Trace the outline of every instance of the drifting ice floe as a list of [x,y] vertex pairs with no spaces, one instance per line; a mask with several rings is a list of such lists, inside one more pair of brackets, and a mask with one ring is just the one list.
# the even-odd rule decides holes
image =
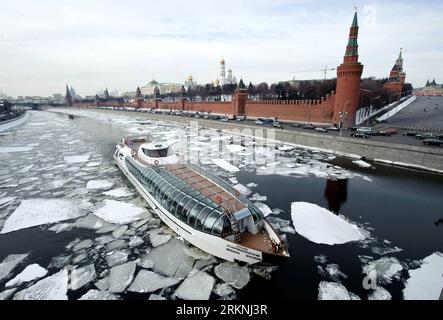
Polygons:
[[125,197],[130,196],[133,194],[126,188],[122,188],[124,187],[115,189],[105,192],[103,192],[103,194],[109,196],[117,198]]
[[340,267],[336,264],[328,264],[324,269],[320,266],[317,266],[319,274],[329,278],[335,282],[340,283],[341,283],[341,278],[347,279],[348,278],[344,273],[340,271]]
[[201,271],[195,271],[188,276],[180,285],[176,291],[175,294],[178,298],[186,300],[208,300],[212,291],[213,287],[215,283],[215,279],[206,273]]
[[439,252],[436,252],[422,260],[422,264],[419,269],[409,270],[410,278],[406,281],[404,290],[403,291],[403,296],[405,300],[439,300],[443,287],[443,254]]
[[128,261],[128,259],[129,253],[126,251],[118,250],[116,251],[115,251],[106,256],[106,261],[109,267],[111,267],[122,264]]
[[119,298],[117,295],[104,291],[93,290],[89,290],[88,292],[78,299],[81,300],[119,300]]
[[20,205],[7,219],[0,233],[3,234],[22,229],[24,229],[41,225],[53,223],[70,219],[77,218],[83,215],[79,210],[78,205],[75,201],[58,199],[30,199],[28,200],[22,200]]
[[165,300],[167,299],[159,295],[155,294],[151,294],[148,300]]
[[13,271],[16,267],[18,265],[22,262],[27,258],[29,254],[14,254],[7,256],[0,264],[0,282],[4,279],[9,275],[11,271]]
[[68,271],[64,269],[49,277],[43,279],[38,282],[30,287],[19,292],[14,296],[14,300],[67,300],[68,278]]
[[180,282],[180,280],[174,278],[164,277],[155,273],[151,271],[145,270],[141,270],[137,275],[131,285],[128,289],[128,291],[142,293],[147,293],[154,292],[160,289],[172,286]]
[[15,288],[11,289],[9,289],[2,292],[0,292],[0,301],[9,299],[14,293],[17,289]]
[[17,286],[25,282],[29,282],[43,277],[46,275],[48,271],[37,264],[33,264],[28,266],[23,270],[23,271],[14,278],[8,282],[7,281],[6,287],[12,287]]
[[363,273],[368,274],[375,271],[377,276],[377,281],[382,284],[388,284],[392,282],[392,278],[398,276],[403,267],[397,259],[393,257],[384,257],[376,261],[371,262],[363,268]]
[[245,186],[241,184],[238,184],[234,186],[234,190],[235,189],[242,194],[246,196],[248,196],[253,192]]
[[1,205],[7,204],[15,200],[17,198],[15,197],[6,197],[1,199],[0,200],[0,206],[3,206]]
[[237,289],[241,289],[246,286],[250,279],[249,269],[246,266],[242,267],[234,263],[228,262],[223,262],[215,267],[214,271],[215,271],[216,276],[228,284]]
[[368,295],[368,300],[391,300],[392,298],[391,294],[385,289],[381,287],[377,287],[373,292]]
[[222,297],[223,297],[236,294],[235,293],[235,291],[232,287],[225,283],[223,283],[216,285],[216,287],[214,289],[214,293],[219,296]]
[[171,235],[158,234],[158,232],[156,231],[149,234],[149,239],[153,248],[157,247],[166,243],[171,239]]
[[366,168],[371,168],[372,166],[372,165],[362,160],[357,160],[355,161],[351,161],[355,164],[361,167]]
[[95,269],[94,264],[91,264],[80,268],[76,268],[72,271],[71,276],[71,290],[77,290],[81,288],[96,279],[96,273]]
[[341,284],[333,282],[329,282],[323,281],[319,283],[318,296],[318,300],[351,300],[351,298],[350,294],[346,288]]
[[136,262],[129,262],[124,264],[113,267],[110,272],[109,281],[109,292],[114,293],[121,293],[130,285],[133,280],[136,267]]
[[78,156],[68,156],[64,157],[64,161],[69,164],[84,163],[89,161],[89,155],[82,155]]
[[272,209],[271,209],[265,204],[261,202],[255,202],[254,204],[263,214],[266,217],[272,213],[273,213]]
[[165,244],[156,248],[153,248],[146,256],[146,258],[154,263],[153,269],[157,272],[169,277],[182,278],[186,277],[193,267],[194,262],[194,258],[188,256],[184,249],[188,246],[181,241],[174,238]]
[[218,166],[227,171],[230,172],[234,173],[239,171],[239,169],[228,162],[226,160],[222,159],[212,159],[213,163],[214,163]]
[[94,212],[94,214],[107,222],[117,224],[126,224],[134,222],[143,218],[143,214],[146,210],[131,203],[127,203],[114,200],[105,200],[105,205]]
[[365,239],[366,235],[360,228],[327,210],[314,204],[303,202],[295,202],[291,204],[291,215],[294,227],[299,234],[313,242],[320,244],[327,244],[329,245],[342,244],[353,241],[357,241]]
[[111,188],[112,188],[113,184],[112,182],[105,180],[92,180],[88,182],[86,188],[89,190],[107,190]]

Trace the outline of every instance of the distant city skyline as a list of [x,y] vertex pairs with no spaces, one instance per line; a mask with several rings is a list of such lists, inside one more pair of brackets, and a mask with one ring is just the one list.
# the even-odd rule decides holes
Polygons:
[[[160,2],[147,3],[141,0],[119,1],[97,1],[93,3],[84,0],[56,2],[45,0],[36,2],[3,0],[0,15],[0,69],[0,87],[3,93],[12,96],[49,96],[55,93],[63,93],[66,85],[73,86],[80,96],[90,96],[105,88],[122,92],[131,91],[150,82],[154,78],[160,82],[184,83],[190,74],[199,83],[212,83],[220,73],[220,60],[223,56],[228,66],[234,70],[238,81],[241,77],[246,83],[275,82],[294,79],[322,79],[324,75],[320,72],[291,74],[296,71],[336,67],[342,62],[354,6],[357,5],[360,19],[359,59],[365,67],[363,77],[387,78],[402,46],[406,79],[416,87],[423,87],[428,79],[442,83],[443,66],[441,62],[443,26],[439,12],[443,11],[443,3],[437,0],[419,1],[343,1],[339,2],[298,0],[264,1],[231,1],[217,2],[172,0],[166,5]],[[328,78],[335,77],[335,71],[328,72]]]

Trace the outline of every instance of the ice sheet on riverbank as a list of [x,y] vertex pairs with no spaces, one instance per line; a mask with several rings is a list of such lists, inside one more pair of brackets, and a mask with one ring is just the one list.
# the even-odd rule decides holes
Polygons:
[[31,199],[27,200],[23,200],[20,205],[7,219],[0,233],[3,234],[19,230],[46,224],[53,223],[70,219],[77,218],[83,215],[75,201],[59,199]]
[[136,204],[122,202],[114,200],[105,200],[105,205],[94,212],[95,215],[107,222],[117,224],[126,224],[134,222],[143,218],[146,210],[145,209],[135,205]]
[[405,300],[437,300],[439,299],[443,289],[443,254],[439,252],[436,252],[422,260],[422,264],[418,269],[410,270],[409,271],[410,278],[406,281],[404,290],[403,291],[403,296]]
[[311,241],[320,244],[326,244],[331,245],[348,243],[349,242],[362,240],[366,238],[366,233],[357,226],[336,215],[329,211],[314,204],[305,202],[295,202],[291,204],[291,216],[295,230],[301,235]]

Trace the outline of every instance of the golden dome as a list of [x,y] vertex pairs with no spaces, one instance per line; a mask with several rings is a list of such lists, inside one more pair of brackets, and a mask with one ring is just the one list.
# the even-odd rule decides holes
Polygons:
[[214,86],[219,86],[220,82],[217,78],[214,83],[216,85]]
[[193,81],[193,79],[192,75],[189,75],[188,77],[188,81]]
[[225,63],[225,61],[223,57],[220,62],[220,64],[224,65]]

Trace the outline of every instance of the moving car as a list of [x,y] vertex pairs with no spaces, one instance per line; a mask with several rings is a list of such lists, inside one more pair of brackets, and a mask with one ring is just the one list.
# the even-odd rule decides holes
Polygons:
[[308,125],[304,125],[303,124],[302,129],[314,130],[315,128],[316,127],[311,124],[306,124]]
[[260,120],[256,120],[255,123],[255,124],[260,125],[264,125],[264,122]]
[[408,131],[410,132],[403,132],[402,134],[405,136],[414,136],[414,137],[418,134],[419,134],[418,132],[414,132]]
[[316,129],[315,127],[315,131],[323,133],[327,133],[329,131],[326,129],[321,127],[317,127]]
[[225,122],[229,122],[229,118],[225,117],[223,118],[221,118],[220,121]]
[[423,144],[427,145],[438,146],[443,146],[443,140],[437,139],[424,139],[423,142]]
[[279,123],[281,122],[275,121],[272,123],[272,126],[278,128],[282,128],[281,124]]
[[327,127],[326,130],[331,131],[340,131],[340,128],[335,126],[329,126],[331,127]]
[[357,132],[351,135],[351,136],[355,138],[361,138],[366,139],[370,138],[370,136],[364,133],[360,132]]
[[378,136],[391,136],[391,133],[389,131],[385,130],[381,130],[376,133]]
[[431,139],[435,138],[435,135],[432,133],[425,133],[421,134],[417,134],[415,137],[418,139]]

